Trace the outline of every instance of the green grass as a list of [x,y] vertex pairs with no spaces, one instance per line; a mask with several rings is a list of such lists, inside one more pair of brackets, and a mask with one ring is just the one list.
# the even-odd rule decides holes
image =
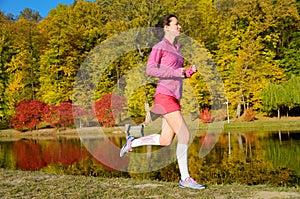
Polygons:
[[140,181],[131,179],[119,178],[111,178],[109,179],[97,177],[76,176],[66,175],[55,175],[37,171],[19,171],[1,170],[0,168],[0,198],[6,199],[21,198],[71,198],[75,199],[80,198],[84,199],[89,198],[143,198],[218,198],[300,198],[300,188],[271,187],[266,185],[251,186],[235,184],[229,185],[208,185],[208,188],[204,190],[192,190],[179,188],[176,183],[170,182],[150,181],[146,180]]
[[[300,130],[300,118],[297,120],[280,120],[260,121],[246,122],[242,122],[234,121],[229,123],[225,122],[224,121],[223,130],[224,132],[228,132],[228,131],[232,132],[239,131],[237,132],[246,131],[275,131],[282,130],[280,131],[289,130]],[[200,124],[199,127],[200,130],[207,130],[209,126],[211,124]],[[210,127],[213,129],[214,125],[211,125]]]

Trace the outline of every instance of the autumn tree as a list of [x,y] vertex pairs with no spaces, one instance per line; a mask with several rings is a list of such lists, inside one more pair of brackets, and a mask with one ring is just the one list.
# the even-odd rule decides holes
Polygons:
[[38,94],[41,100],[49,104],[59,104],[60,102],[72,100],[72,92],[77,72],[81,64],[93,47],[105,38],[103,30],[103,21],[106,20],[102,18],[102,8],[94,3],[82,1],[78,1],[69,7],[65,5],[60,5],[55,9],[50,11],[49,16],[47,17],[39,24],[41,33],[47,42],[44,52],[41,56],[40,69],[41,76],[40,77],[41,87]]
[[23,18],[31,21],[35,21],[38,22],[42,20],[42,18],[39,13],[39,12],[34,10],[30,8],[26,8],[22,11],[21,11],[19,16],[17,17],[19,18]]
[[[5,24],[6,29],[3,35],[4,41],[9,42],[11,45],[7,49],[6,54],[3,65],[5,70],[3,76],[5,73],[7,77],[4,92],[5,98],[5,105],[7,109],[6,113],[8,118],[14,114],[14,108],[17,103],[25,99],[32,100],[36,100],[36,93],[39,87],[38,76],[39,65],[38,64],[40,52],[39,43],[39,34],[37,31],[37,27],[38,21],[29,17],[31,13],[27,13],[27,15],[21,15],[17,21],[12,21]],[[35,16],[38,16],[38,13],[35,13]],[[25,16],[29,16],[26,19]],[[5,48],[5,42],[3,47]]]
[[[284,71],[280,68],[276,59],[276,50],[282,36],[282,28],[283,22],[291,18],[296,20],[298,16],[294,1],[279,1],[275,2],[271,1],[250,1],[240,0],[228,1],[220,1],[219,7],[221,20],[225,22],[219,27],[220,33],[218,38],[219,46],[215,57],[223,77],[229,100],[231,107],[236,109],[236,116],[240,116],[242,110],[251,107],[255,110],[261,109],[261,97],[260,93],[269,82],[280,82],[284,81]],[[290,9],[290,13],[285,11]]]
[[[266,90],[268,84],[280,85],[292,79],[293,75],[299,75],[299,2],[295,0],[259,0],[255,1],[247,0],[184,0],[180,1],[136,0],[107,1],[97,0],[93,2],[79,0],[68,6],[61,3],[42,20],[38,12],[28,8],[23,10],[18,17],[4,14],[0,11],[0,98],[0,116],[2,121],[7,121],[15,114],[15,105],[22,100],[38,100],[47,104],[58,106],[63,102],[71,102],[86,109],[108,93],[120,94],[128,99],[131,112],[136,116],[146,114],[146,104],[142,105],[142,101],[148,102],[148,106],[152,106],[155,86],[150,84],[146,77],[129,77],[134,68],[140,68],[143,75],[151,48],[157,41],[153,39],[151,29],[162,15],[169,13],[173,13],[177,15],[182,26],[182,35],[178,39],[182,46],[183,57],[187,66],[196,63],[200,70],[190,79],[185,82],[190,85],[197,100],[195,105],[193,96],[188,93],[182,101],[182,105],[186,110],[197,106],[201,109],[212,106],[214,101],[227,97],[231,116],[239,116],[248,108],[258,112],[267,110],[262,102],[263,98],[262,91]],[[288,106],[291,112],[297,106],[291,99]],[[131,91],[137,82],[141,82],[136,90]],[[130,33],[123,38],[122,33]],[[144,27],[149,32],[142,32]],[[223,96],[225,89],[227,96]]]

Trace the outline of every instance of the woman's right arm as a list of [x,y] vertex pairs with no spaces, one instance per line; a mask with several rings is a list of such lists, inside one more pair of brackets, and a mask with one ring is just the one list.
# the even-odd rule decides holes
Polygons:
[[167,66],[162,65],[161,63],[161,59],[163,55],[163,50],[159,48],[153,48],[150,54],[147,65],[146,71],[147,75],[160,78],[178,78],[182,77],[182,74],[183,68],[173,69]]

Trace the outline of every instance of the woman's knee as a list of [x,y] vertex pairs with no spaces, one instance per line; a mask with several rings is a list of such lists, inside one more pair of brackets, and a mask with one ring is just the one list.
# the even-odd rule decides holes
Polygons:
[[184,144],[188,144],[190,141],[190,136],[189,132],[187,132],[183,133],[185,132],[181,132],[177,134],[178,140],[178,142]]

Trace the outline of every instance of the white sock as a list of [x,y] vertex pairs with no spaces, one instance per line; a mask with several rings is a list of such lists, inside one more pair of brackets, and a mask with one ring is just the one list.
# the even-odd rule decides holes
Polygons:
[[182,144],[178,143],[177,145],[176,154],[178,163],[181,176],[181,180],[185,180],[186,178],[190,177],[188,170],[188,145],[186,144]]
[[135,147],[146,145],[160,145],[160,134],[153,134],[151,135],[146,136],[136,139],[135,138],[132,142],[132,145],[130,146]]

